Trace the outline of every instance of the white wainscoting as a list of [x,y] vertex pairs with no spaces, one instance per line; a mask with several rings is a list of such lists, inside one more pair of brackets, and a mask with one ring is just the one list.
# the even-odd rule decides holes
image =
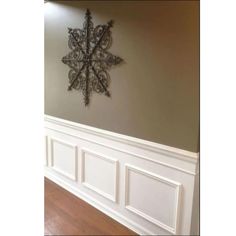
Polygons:
[[45,153],[44,162],[44,166],[48,166],[48,138],[46,134],[45,137]]
[[[198,154],[175,148],[127,136],[99,129],[46,115],[45,118],[45,142],[46,146],[45,159],[45,176],[121,223],[125,225],[139,234],[144,235],[184,235],[197,234],[198,230],[196,226],[199,222],[195,222],[192,218],[198,211],[196,204],[199,196],[194,195],[198,176]],[[199,217],[195,217],[197,221]]]
[[72,144],[65,141],[54,138],[51,138],[51,165],[50,165],[52,169],[61,174],[74,181],[78,180],[77,179],[77,148],[76,144]]
[[[177,229],[179,217],[180,205],[180,190],[181,184],[179,183],[163,177],[130,165],[125,165],[126,171],[125,177],[126,181],[125,190],[125,204],[126,208],[147,220],[165,229],[171,233],[177,234],[178,230]],[[149,204],[144,204],[144,199]]]
[[101,195],[117,203],[117,191],[118,185],[117,187],[118,180],[117,176],[118,172],[118,160],[108,157],[106,157],[101,154],[96,153],[85,149],[81,149],[81,181],[83,185],[87,187]]

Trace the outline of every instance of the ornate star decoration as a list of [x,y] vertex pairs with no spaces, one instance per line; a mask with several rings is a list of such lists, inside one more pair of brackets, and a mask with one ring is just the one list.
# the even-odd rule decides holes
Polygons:
[[89,104],[91,92],[94,91],[98,93],[102,93],[109,97],[110,97],[110,93],[108,90],[110,79],[109,75],[106,71],[111,68],[111,67],[120,63],[123,61],[120,57],[114,55],[107,51],[111,46],[112,40],[110,28],[113,26],[113,20],[109,21],[106,25],[99,25],[94,28],[91,15],[89,10],[87,9],[85,17],[85,21],[83,25],[83,29],[77,29],[68,28],[69,38],[68,45],[71,50],[71,52],[62,58],[62,62],[70,67],[70,70],[68,75],[69,79],[69,83],[68,90],[76,89],[77,90],[82,90],[84,97],[84,102],[86,107]]

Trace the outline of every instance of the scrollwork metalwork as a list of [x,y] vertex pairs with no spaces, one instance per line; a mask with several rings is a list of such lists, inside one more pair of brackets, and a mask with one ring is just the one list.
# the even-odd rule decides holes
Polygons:
[[82,94],[84,95],[84,100],[85,106],[89,105],[91,92],[93,91],[110,97],[110,93],[108,90],[110,79],[108,72],[107,72],[111,67],[120,63],[123,61],[120,57],[114,55],[107,51],[111,47],[112,41],[111,33],[110,29],[113,25],[113,21],[109,21],[106,25],[99,25],[94,28],[90,11],[87,9],[85,16],[85,21],[83,25],[83,29],[76,29],[68,28],[69,38],[68,45],[71,50],[67,55],[62,58],[62,62],[70,67],[70,70],[68,74],[69,79],[69,83],[68,90],[76,89],[77,90],[82,90]]

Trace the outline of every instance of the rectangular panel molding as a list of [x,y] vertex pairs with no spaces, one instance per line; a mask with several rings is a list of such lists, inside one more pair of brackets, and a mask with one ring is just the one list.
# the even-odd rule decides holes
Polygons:
[[83,185],[92,190],[114,202],[118,201],[117,200],[117,190],[118,180],[117,176],[118,172],[118,160],[90,151],[86,149],[81,149],[81,180]]
[[196,226],[199,225],[197,214],[199,197],[196,190],[199,184],[196,180],[199,175],[199,157],[198,153],[194,153],[155,143],[99,129],[50,116],[45,116],[45,142],[46,146],[45,159],[45,176],[114,219],[123,224],[140,235],[183,235],[198,234],[199,230]]
[[66,141],[61,140],[54,138],[50,138],[51,144],[51,168],[55,171],[74,181],[78,180],[77,179],[77,146],[66,142]]
[[45,153],[44,162],[44,166],[48,166],[48,137],[49,136],[45,135]]
[[[127,209],[149,221],[150,221],[158,226],[163,228],[170,232],[170,233],[177,234],[178,221],[178,217],[180,208],[180,194],[181,184],[179,183],[161,176],[159,176],[148,171],[126,164],[125,167],[125,205]],[[132,205],[130,198],[131,192],[132,190],[134,191],[133,196],[133,200],[141,204],[141,208],[146,208],[147,211],[153,212],[164,212],[171,215],[169,216],[173,222],[169,225],[161,220],[143,211]],[[132,172],[142,176],[146,178],[146,181],[139,178],[131,185],[130,176]],[[173,209],[166,210],[169,205]],[[160,185],[165,185],[166,189],[162,187]],[[168,197],[172,199],[168,203]],[[135,188],[135,182],[139,186],[136,186],[136,191]],[[167,192],[168,190],[169,187],[169,192]],[[161,217],[161,214],[158,216]]]

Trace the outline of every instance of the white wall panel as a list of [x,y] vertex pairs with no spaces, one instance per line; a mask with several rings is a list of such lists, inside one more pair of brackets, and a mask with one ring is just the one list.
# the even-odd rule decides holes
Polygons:
[[51,138],[51,167],[57,172],[73,180],[77,179],[76,167],[77,169],[77,147],[74,145],[61,140]]
[[46,158],[48,165],[45,166],[45,176],[49,178],[66,189],[89,203],[103,212],[141,235],[184,235],[197,234],[198,230],[196,226],[198,225],[196,214],[198,209],[198,197],[195,190],[195,180],[198,175],[198,154],[131,137],[118,134],[68,121],[49,116],[45,116],[45,121],[46,140],[47,153]]
[[45,139],[45,151],[44,162],[44,166],[48,166],[48,137],[46,134]]
[[126,165],[126,194],[125,199],[126,208],[131,211],[149,221],[150,221],[172,233],[177,233],[180,197],[180,188],[181,184],[177,182],[171,180],[142,169],[134,167],[135,166]]
[[116,202],[117,198],[116,196],[117,190],[117,175],[118,161],[109,157],[84,149],[82,149],[81,152],[82,163],[81,170],[81,178],[83,185],[91,189],[101,195],[115,202]]

